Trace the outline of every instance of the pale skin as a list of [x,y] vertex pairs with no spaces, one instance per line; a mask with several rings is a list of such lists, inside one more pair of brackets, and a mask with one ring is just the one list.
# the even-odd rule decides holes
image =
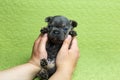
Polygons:
[[[41,70],[40,63],[40,59],[46,58],[47,60],[47,53],[45,48],[46,46],[45,47],[47,40],[47,34],[43,35],[45,36],[41,35],[36,39],[36,40],[33,47],[32,55],[29,61],[28,62],[28,63],[23,64],[10,69],[5,70],[1,71],[0,72],[0,80],[33,80],[37,73]],[[57,69],[55,73],[51,76],[49,80],[71,80],[72,78],[72,74],[74,70],[76,65],[79,58],[79,49],[77,44],[77,40],[75,36],[72,40],[71,36],[68,36],[63,43],[63,44],[58,54],[56,61]],[[69,49],[70,42],[72,41],[71,47]]]

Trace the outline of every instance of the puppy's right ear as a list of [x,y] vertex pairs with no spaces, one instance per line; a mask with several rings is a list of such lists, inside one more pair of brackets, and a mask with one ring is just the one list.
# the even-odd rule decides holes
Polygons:
[[49,16],[51,17],[46,17],[45,20],[45,22],[50,22],[51,21],[53,17]]
[[70,20],[70,24],[74,27],[78,26],[77,25],[77,22],[73,20]]

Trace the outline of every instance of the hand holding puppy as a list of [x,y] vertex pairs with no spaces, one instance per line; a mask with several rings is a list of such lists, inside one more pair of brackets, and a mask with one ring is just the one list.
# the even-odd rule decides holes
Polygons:
[[[49,80],[57,80],[55,79],[60,80],[71,80],[72,78],[72,74],[79,58],[79,49],[77,44],[77,40],[75,36],[72,40],[72,37],[69,35],[65,40],[63,43],[63,44],[57,56],[56,63],[57,67],[57,71],[55,73]],[[69,47],[71,43],[71,47],[69,49]]]
[[[69,35],[65,40],[63,43],[63,44],[58,54],[56,62],[57,64],[57,69],[64,70],[64,71],[67,70],[71,69],[71,71],[73,71],[76,64],[78,60],[79,56],[79,49],[77,44],[77,40],[75,36],[72,41],[72,37]],[[71,47],[70,45],[71,43]]]
[[41,68],[40,63],[40,59],[44,59],[43,58],[47,59],[46,45],[47,39],[47,34],[41,35],[43,34],[39,35],[39,37],[35,40],[32,52],[32,54],[31,58],[29,62],[38,67]]

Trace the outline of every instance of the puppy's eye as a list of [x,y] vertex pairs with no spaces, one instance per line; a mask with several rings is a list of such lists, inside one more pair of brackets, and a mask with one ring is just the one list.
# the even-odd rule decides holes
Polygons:
[[69,28],[64,28],[64,31],[67,31],[68,29]]

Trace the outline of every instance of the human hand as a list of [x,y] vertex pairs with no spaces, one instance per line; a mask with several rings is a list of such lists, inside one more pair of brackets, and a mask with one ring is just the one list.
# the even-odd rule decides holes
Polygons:
[[[72,37],[69,35],[65,40],[63,43],[63,44],[57,56],[56,62],[57,68],[57,70],[64,71],[62,72],[72,73],[73,72],[79,57],[79,49],[77,44],[77,40],[76,37],[73,37],[73,40]],[[69,45],[71,44],[71,46]],[[69,47],[70,46],[70,49]]]
[[41,35],[43,34],[39,35],[39,37],[35,40],[32,52],[31,59],[29,60],[29,64],[30,63],[40,68],[40,60],[44,58],[47,59],[47,55],[46,46],[47,38],[47,34]]

